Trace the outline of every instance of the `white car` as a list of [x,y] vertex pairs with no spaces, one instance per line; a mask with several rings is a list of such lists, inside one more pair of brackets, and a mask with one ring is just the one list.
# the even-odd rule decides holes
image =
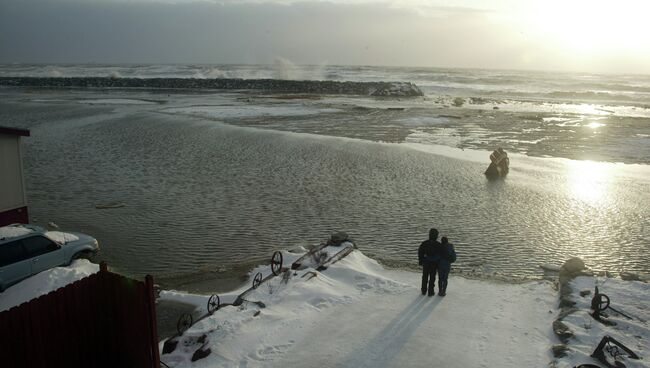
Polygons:
[[99,249],[98,241],[92,237],[84,234],[53,231],[47,231],[39,226],[18,224],[0,227],[0,291],[30,276],[54,267],[68,265],[76,258],[87,258],[95,254]]

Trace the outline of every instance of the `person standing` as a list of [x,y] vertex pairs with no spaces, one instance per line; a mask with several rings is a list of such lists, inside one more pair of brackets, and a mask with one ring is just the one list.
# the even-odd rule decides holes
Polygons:
[[434,288],[437,268],[440,257],[441,245],[437,240],[438,234],[438,229],[432,228],[429,232],[429,239],[422,242],[418,250],[418,255],[419,263],[422,267],[422,279],[421,290],[423,296],[428,293],[429,297],[435,295]]
[[448,282],[448,278],[451,268],[451,264],[456,261],[456,253],[453,244],[449,243],[447,237],[442,237],[441,240],[442,253],[439,260],[437,269],[438,273],[439,281],[439,296],[445,296]]

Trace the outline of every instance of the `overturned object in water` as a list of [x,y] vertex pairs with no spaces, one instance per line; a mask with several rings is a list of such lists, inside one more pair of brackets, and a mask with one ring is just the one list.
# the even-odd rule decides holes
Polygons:
[[96,204],[95,207],[97,209],[111,209],[125,207],[126,205],[125,203],[121,202],[113,202],[109,203],[101,204]]
[[500,147],[493,151],[490,157],[491,162],[484,174],[490,178],[504,177],[508,174],[509,170],[509,159],[507,153]]

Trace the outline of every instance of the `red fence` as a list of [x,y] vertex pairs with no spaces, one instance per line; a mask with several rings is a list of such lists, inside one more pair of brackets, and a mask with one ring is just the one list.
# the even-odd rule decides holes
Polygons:
[[7,368],[32,367],[87,367],[160,368],[152,276],[147,276],[144,282],[133,280],[107,271],[103,263],[99,272],[21,305],[0,313],[0,364]]

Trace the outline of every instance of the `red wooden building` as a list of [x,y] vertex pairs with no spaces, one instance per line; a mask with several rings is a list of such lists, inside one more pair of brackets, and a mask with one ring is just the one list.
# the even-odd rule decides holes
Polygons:
[[29,223],[26,195],[26,190],[23,173],[22,154],[21,137],[30,136],[29,130],[14,128],[0,126],[0,227],[12,223]]

